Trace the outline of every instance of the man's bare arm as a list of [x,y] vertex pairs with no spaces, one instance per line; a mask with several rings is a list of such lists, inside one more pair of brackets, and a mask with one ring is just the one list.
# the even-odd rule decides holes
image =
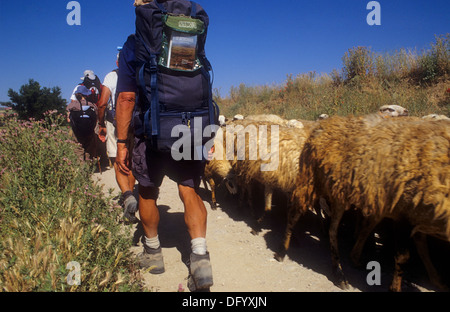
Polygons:
[[[135,104],[136,94],[133,92],[123,92],[118,95],[116,110],[116,126],[117,136],[118,140],[127,140],[128,138],[129,128],[131,124],[132,116]],[[121,171],[127,174],[131,174],[130,167],[130,154],[127,147],[127,144],[118,142],[117,147],[117,154],[116,161]]]
[[109,88],[105,86],[103,86],[102,90],[101,97],[97,105],[98,109],[98,121],[100,125],[104,125],[105,123],[105,111],[109,100],[111,95],[111,92]]
[[97,105],[98,111],[98,117],[99,131],[98,135],[100,140],[103,142],[107,141],[106,140],[106,135],[105,116],[105,112],[107,105],[108,102],[111,95],[111,92],[109,88],[103,85],[101,97]]
[[134,110],[136,95],[134,92],[121,92],[118,97],[116,108],[117,138],[125,141],[128,137],[129,129],[131,123],[133,110]]

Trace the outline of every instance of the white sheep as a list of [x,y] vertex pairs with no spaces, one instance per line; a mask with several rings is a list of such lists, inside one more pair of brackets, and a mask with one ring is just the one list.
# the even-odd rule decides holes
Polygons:
[[444,115],[434,114],[430,114],[422,117],[423,119],[432,120],[450,120],[450,118]]
[[226,124],[227,118],[223,115],[219,115],[218,122],[219,120],[219,125],[221,126],[225,126]]
[[[247,195],[249,204],[253,209],[252,186],[256,184],[264,187],[265,201],[264,215],[257,221],[260,223],[267,212],[271,210],[272,200],[272,195],[275,190],[279,190],[289,198],[291,197],[291,193],[295,186],[295,181],[298,169],[298,161],[304,143],[310,130],[309,128],[290,128],[273,123],[258,121],[243,120],[232,122],[235,127],[240,125],[241,129],[235,132],[233,140],[236,146],[238,143],[238,136],[253,126],[257,129],[263,127],[267,127],[267,137],[261,137],[260,131],[248,131],[248,140],[245,140],[245,159],[238,159],[236,151],[232,163],[233,171],[240,186],[241,196],[241,201],[246,194]],[[260,150],[255,160],[251,158],[251,150],[250,145],[255,144],[258,146],[269,146],[269,142],[264,142],[268,137],[272,140],[277,140],[275,145],[270,142],[271,148],[268,154]],[[276,159],[277,163],[273,170],[262,170],[262,167],[268,163],[268,159]],[[278,139],[271,135],[275,128],[278,133]],[[259,232],[259,223],[258,228],[254,228],[254,232]]]
[[408,110],[405,108],[401,106],[397,105],[384,105],[380,107],[379,112],[382,116],[391,117],[397,117],[408,116],[409,114]]

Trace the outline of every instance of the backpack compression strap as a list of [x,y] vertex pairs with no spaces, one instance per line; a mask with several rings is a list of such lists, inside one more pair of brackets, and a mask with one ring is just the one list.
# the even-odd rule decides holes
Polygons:
[[201,69],[201,71],[208,83],[208,98],[209,116],[209,120],[210,124],[214,124],[215,122],[215,113],[219,114],[218,111],[218,107],[215,107],[214,102],[213,104],[212,89],[212,84],[210,72],[212,70],[212,66],[208,60],[205,56],[203,56],[201,61],[203,65]]
[[[150,56],[149,64],[150,66],[150,83],[151,93],[150,108],[146,112],[144,118],[144,134],[148,139],[153,138],[159,135],[160,126],[159,121],[159,106],[158,85],[157,76],[158,72],[157,61],[157,55],[151,52],[143,41],[141,40]],[[144,76],[145,64],[143,64],[139,72],[139,80],[144,93],[148,100],[145,84]],[[197,13],[197,8],[195,2],[191,1],[191,17],[196,17]],[[156,4],[163,14],[167,14],[168,12],[161,3],[155,0],[155,4]],[[151,128],[150,125],[150,117],[151,119]]]
[[[147,110],[145,114],[144,129],[144,134],[149,140],[153,136],[159,135],[159,109],[159,101],[157,79],[157,54],[151,53],[151,51],[144,41],[138,36],[136,36],[137,40],[138,40],[142,43],[150,57],[149,61],[143,63],[139,69],[138,75],[138,79],[139,85],[143,93],[146,100],[150,102],[149,108]],[[150,72],[150,84],[151,90],[150,101],[146,87],[144,75],[145,69],[148,65]],[[150,125],[150,115],[151,117],[151,128]]]

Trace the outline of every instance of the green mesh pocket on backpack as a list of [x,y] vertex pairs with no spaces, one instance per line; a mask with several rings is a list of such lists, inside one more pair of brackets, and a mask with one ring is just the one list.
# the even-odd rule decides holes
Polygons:
[[195,71],[202,67],[197,55],[197,46],[198,36],[204,33],[205,29],[204,23],[201,20],[185,16],[165,15],[163,18],[164,28],[161,53],[159,60],[159,65],[173,70],[184,71]]

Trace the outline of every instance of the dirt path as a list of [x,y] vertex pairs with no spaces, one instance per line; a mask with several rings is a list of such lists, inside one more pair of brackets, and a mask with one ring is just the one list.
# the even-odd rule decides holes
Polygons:
[[[335,292],[343,291],[330,282],[331,264],[328,244],[322,236],[315,218],[306,219],[297,229],[286,259],[281,263],[275,260],[273,255],[282,238],[284,227],[284,213],[271,215],[264,229],[258,236],[252,235],[249,224],[254,219],[246,213],[237,210],[235,200],[231,199],[223,200],[224,204],[216,210],[212,210],[209,203],[205,201],[208,212],[208,222],[207,243],[212,262],[214,286],[210,288],[212,292]],[[184,263],[190,252],[190,240],[184,223],[183,206],[178,196],[176,184],[166,177],[162,185],[158,202],[161,215],[159,234],[164,256],[166,272],[160,275],[144,274],[145,284],[151,291],[166,292],[177,292],[180,284],[185,291],[189,291],[187,287],[188,268]],[[344,271],[352,287],[349,291],[387,291],[391,278],[390,272],[384,272],[382,262],[381,286],[369,286],[365,280],[370,270],[355,269],[348,262],[348,251],[344,244],[341,251]],[[108,170],[100,174],[95,174],[93,179],[104,185],[105,191],[113,187],[115,195],[119,193],[115,180],[113,170]],[[138,237],[142,234],[140,226],[134,225],[135,246],[130,247],[133,254],[141,253],[142,247]],[[423,282],[420,286],[408,282],[405,291],[428,291],[428,282]],[[201,188],[202,195],[206,200],[208,192]]]

